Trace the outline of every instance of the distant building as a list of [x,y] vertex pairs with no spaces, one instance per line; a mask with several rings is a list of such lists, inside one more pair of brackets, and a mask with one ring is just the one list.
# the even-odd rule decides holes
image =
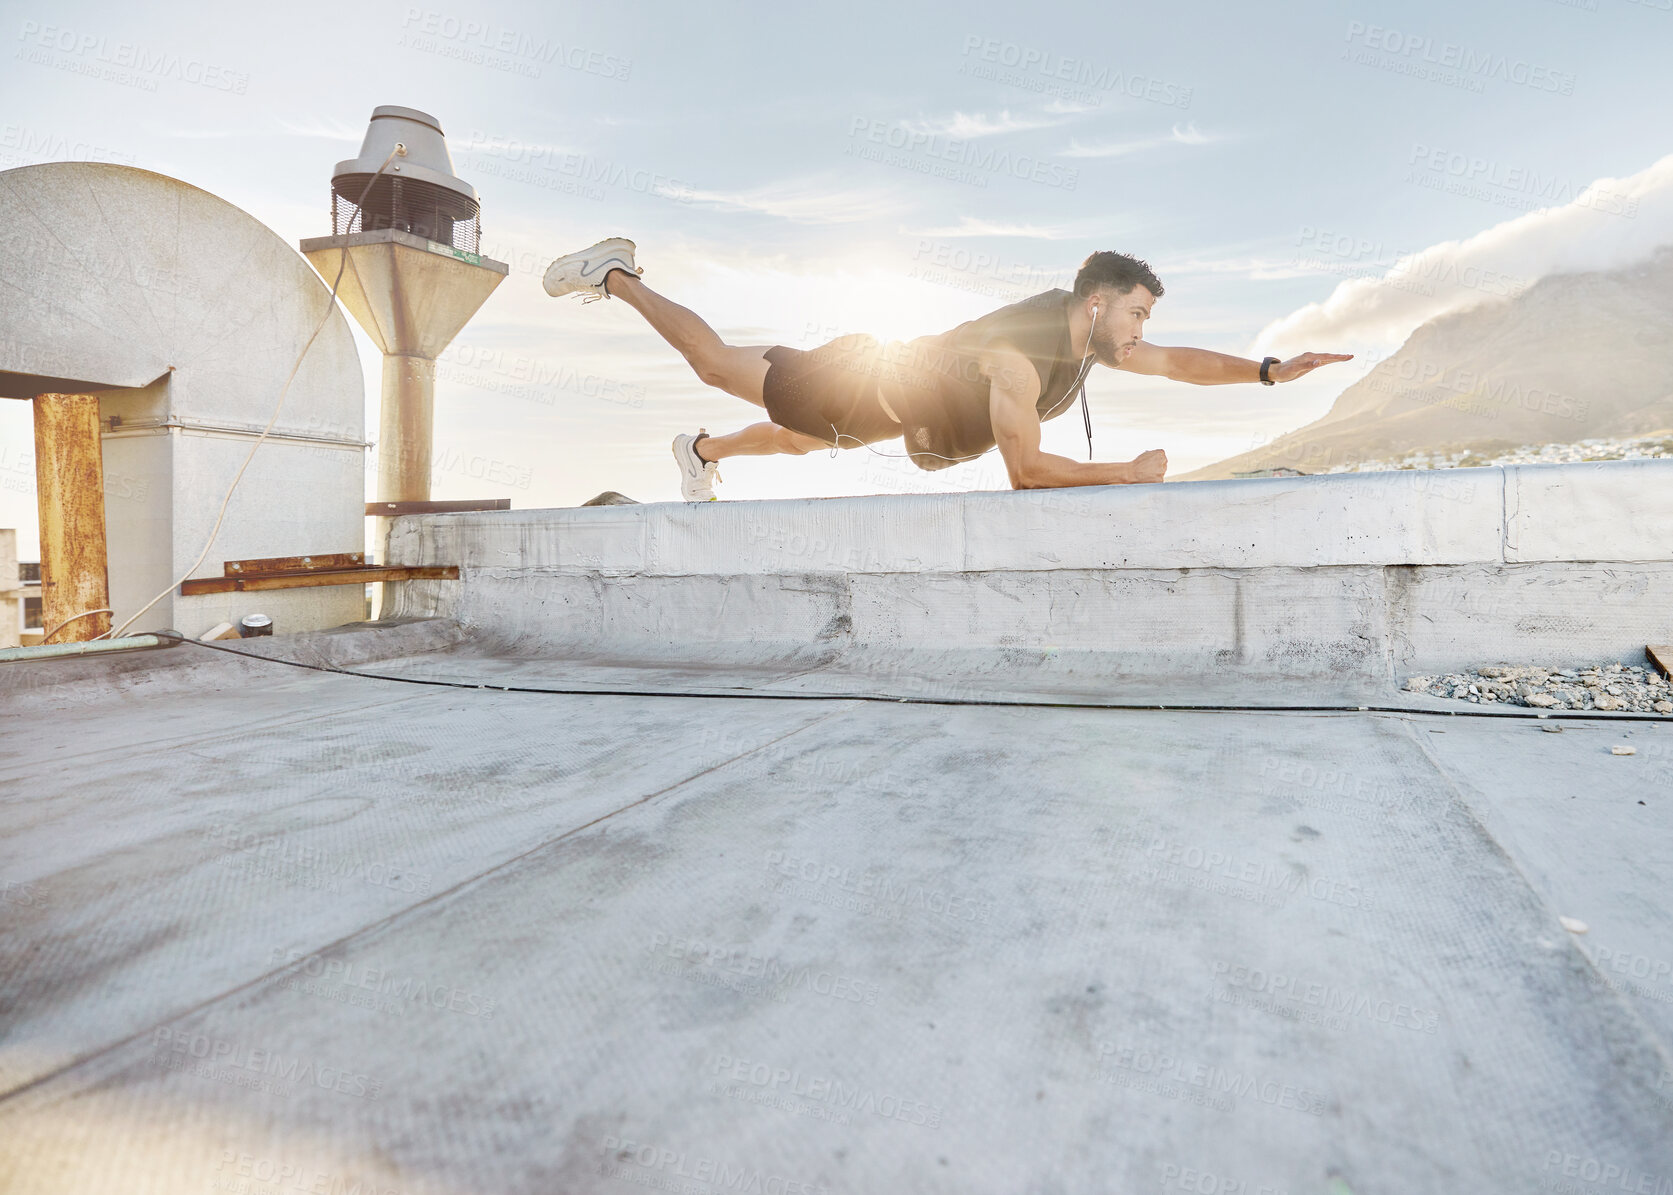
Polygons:
[[[25,623],[25,592],[16,553],[16,529],[0,529],[0,649],[19,646]],[[38,599],[38,565],[35,593]]]
[[20,614],[20,640],[25,645],[41,642],[43,633],[42,616],[41,569],[40,562],[18,562],[17,569],[21,587]]
[[1297,477],[1309,475],[1299,470],[1285,466],[1246,471],[1234,471],[1232,475],[1235,478]]

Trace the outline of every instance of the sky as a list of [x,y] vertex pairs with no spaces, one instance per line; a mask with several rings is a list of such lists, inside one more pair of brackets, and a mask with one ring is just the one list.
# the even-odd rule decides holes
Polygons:
[[[439,117],[458,172],[482,197],[483,250],[512,272],[438,362],[435,498],[509,497],[516,508],[577,504],[606,489],[651,502],[679,495],[669,439],[701,426],[716,434],[758,420],[760,410],[702,385],[626,304],[547,298],[538,282],[549,259],[615,234],[636,240],[646,283],[702,314],[730,343],[811,347],[849,331],[904,338],[936,331],[1069,280],[1087,253],[1109,248],[1145,257],[1164,283],[1146,339],[1250,356],[1352,351],[1359,357],[1289,385],[1202,387],[1096,369],[1088,385],[1099,460],[1165,448],[1175,475],[1253,447],[1322,415],[1336,396],[1427,319],[1470,304],[1502,300],[1545,274],[1631,263],[1673,239],[1673,0],[1249,4],[1232,0],[1183,0],[1167,5],[632,3],[312,4],[234,8],[156,0],[143,6],[0,1],[0,169],[69,158],[120,162],[180,178],[243,208],[291,243],[329,233],[329,179],[335,162],[354,157],[374,106],[399,103]],[[931,475],[914,469],[896,442],[835,454],[725,461],[719,495],[730,499],[1005,487],[998,455]],[[23,559],[37,551],[28,404],[0,400],[0,527],[17,526]],[[1046,425],[1045,448],[1084,460],[1082,421],[1073,415]],[[355,328],[366,384],[368,437],[375,436],[380,356]]]

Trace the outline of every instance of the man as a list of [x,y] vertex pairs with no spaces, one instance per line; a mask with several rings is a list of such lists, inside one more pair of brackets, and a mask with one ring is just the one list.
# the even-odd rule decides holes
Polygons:
[[1092,364],[1203,385],[1243,382],[1284,383],[1352,355],[1305,353],[1284,362],[1270,357],[1258,362],[1196,348],[1165,348],[1143,342],[1143,329],[1164,289],[1146,262],[1115,252],[1095,252],[1082,263],[1071,291],[1051,290],[936,335],[883,346],[869,336],[846,336],[808,352],[783,346],[728,346],[698,315],[655,293],[641,281],[632,240],[612,238],[552,262],[542,283],[550,296],[588,292],[588,298],[620,298],[636,309],[689,363],[702,381],[763,408],[770,418],[725,436],[680,435],[672,442],[685,500],[714,500],[715,462],[734,455],[805,454],[820,448],[864,446],[901,436],[913,461],[927,471],[974,459],[998,447],[1014,489],[1161,482],[1168,464],[1164,451],[1152,449],[1127,462],[1081,462],[1040,450],[1041,422],[1067,411],[1079,394],[1091,452],[1091,426],[1083,386]]

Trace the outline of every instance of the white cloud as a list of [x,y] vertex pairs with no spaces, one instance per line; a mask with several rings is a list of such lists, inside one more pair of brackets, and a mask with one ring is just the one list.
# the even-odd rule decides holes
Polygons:
[[1037,116],[1014,115],[1008,110],[1003,110],[995,118],[982,113],[966,113],[956,110],[951,116],[937,117],[921,117],[915,120],[902,120],[901,126],[911,132],[945,136],[957,139],[968,139],[1052,127],[1064,121]]
[[1098,110],[1098,106],[1094,104],[1064,99],[1054,99],[1045,105],[1043,110],[1048,113],[1056,115],[1072,115],[1081,114]]
[[352,124],[337,117],[306,117],[301,119],[281,118],[277,120],[278,127],[284,132],[293,136],[360,143],[363,139],[367,130],[366,123]]
[[1296,258],[1254,256],[1234,257],[1217,258],[1197,257],[1168,261],[1167,267],[1169,274],[1230,274],[1254,280],[1286,279],[1299,277],[1316,276],[1317,270],[1298,265]]
[[1053,240],[1071,239],[1081,234],[1069,228],[999,222],[964,216],[957,225],[914,230],[911,235],[927,237],[959,238],[966,237],[1008,237]]
[[1314,270],[1340,267],[1342,273],[1365,274],[1367,253],[1376,277],[1353,277],[1338,284],[1328,299],[1307,305],[1264,328],[1253,344],[1281,352],[1335,344],[1398,346],[1418,326],[1438,316],[1515,293],[1546,275],[1618,268],[1648,257],[1656,248],[1673,241],[1673,154],[1625,179],[1600,178],[1568,204],[1527,213],[1462,240],[1447,241],[1396,258],[1378,251],[1372,238],[1357,239],[1348,232],[1303,231],[1297,259],[1307,259]]
[[1192,121],[1183,125],[1175,124],[1168,134],[1125,141],[1084,144],[1077,140],[1071,140],[1070,146],[1062,152],[1064,156],[1096,158],[1123,156],[1173,144],[1202,145],[1212,143],[1220,138],[1204,133]]
[[808,178],[776,182],[738,191],[689,190],[680,193],[681,198],[715,207],[721,210],[754,212],[800,223],[817,224],[852,223],[875,218],[895,211],[901,205],[897,193],[886,189],[844,187],[827,178]]

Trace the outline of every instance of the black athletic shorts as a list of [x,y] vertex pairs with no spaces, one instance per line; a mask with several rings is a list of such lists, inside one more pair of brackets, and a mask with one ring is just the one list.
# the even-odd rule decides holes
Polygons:
[[764,406],[772,422],[841,448],[852,448],[901,436],[903,429],[884,412],[877,398],[880,345],[871,335],[853,335],[840,338],[818,348],[804,351],[782,346],[771,347],[764,355],[770,364],[763,383]]

